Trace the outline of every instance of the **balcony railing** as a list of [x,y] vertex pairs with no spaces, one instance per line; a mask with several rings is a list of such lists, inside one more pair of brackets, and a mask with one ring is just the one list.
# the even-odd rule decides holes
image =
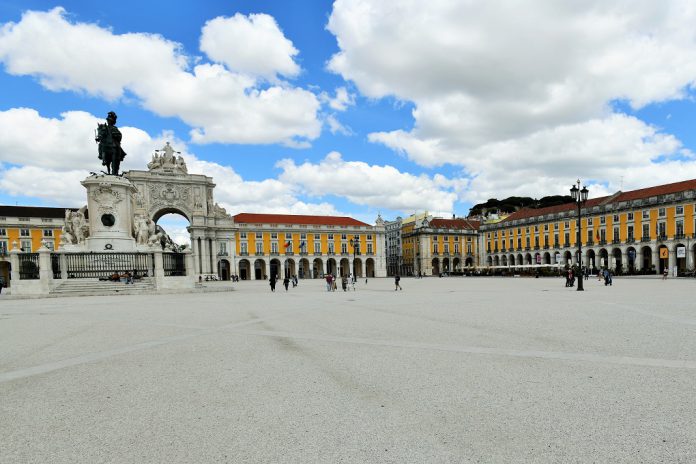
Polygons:
[[[570,243],[567,242],[563,244],[563,248],[570,248]],[[589,241],[588,244],[592,244],[592,241]]]
[[240,251],[240,256],[248,256],[249,254],[248,252],[242,251],[241,253]]
[[674,239],[677,240],[685,239],[685,234],[681,233],[682,234],[675,234]]
[[647,237],[643,237],[641,238],[641,242],[650,242],[651,240],[649,236]]
[[665,235],[659,235],[658,238],[658,240],[662,241],[666,241],[667,240],[667,236]]
[[603,246],[601,245],[606,245],[607,243],[607,241],[605,240],[599,240],[598,243],[598,245]]
[[635,242],[635,238],[631,236],[627,237],[625,242],[628,244],[634,243]]
[[544,245],[543,248],[544,250],[548,250],[550,248],[549,245]]
[[286,251],[285,254],[287,256],[293,256],[294,254],[294,252],[290,251]]
[[270,254],[272,256],[279,256],[279,252],[275,251],[271,251]]

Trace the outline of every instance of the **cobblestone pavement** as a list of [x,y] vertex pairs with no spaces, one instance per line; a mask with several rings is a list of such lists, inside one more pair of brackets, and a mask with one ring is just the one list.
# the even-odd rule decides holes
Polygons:
[[696,463],[696,280],[620,279],[609,288],[591,278],[584,293],[565,288],[563,279],[497,278],[404,278],[397,293],[392,279],[361,280],[354,291],[327,292],[322,280],[305,281],[286,292],[280,284],[272,294],[266,282],[239,282],[230,293],[97,297],[0,301],[0,463],[461,463]]

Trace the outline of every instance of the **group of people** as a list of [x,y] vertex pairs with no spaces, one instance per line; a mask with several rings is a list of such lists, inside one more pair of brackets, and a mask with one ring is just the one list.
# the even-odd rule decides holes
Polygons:
[[134,279],[138,277],[136,271],[131,272],[127,271],[122,273],[114,272],[108,279],[109,281],[118,282],[123,282],[126,284],[134,284]]
[[[355,291],[356,278],[353,274],[349,274],[341,276],[341,285],[343,292],[348,291],[349,287],[352,287],[352,290]],[[337,291],[337,277],[332,274],[326,274],[325,277],[327,291]]]
[[611,271],[611,270],[605,268],[604,270],[600,270],[598,273],[598,281],[602,281],[602,278],[604,281],[605,286],[612,286],[612,281],[613,275]]
[[[604,280],[605,286],[611,286],[613,282],[613,274],[611,270],[605,268],[597,271],[598,282]],[[566,279],[565,283],[565,287],[574,287],[576,278],[576,276],[573,268],[567,270],[567,272],[565,275]],[[583,273],[585,277],[585,281],[589,279],[590,272],[584,268]]]
[[[283,285],[286,291],[288,291],[290,283],[292,283],[293,288],[297,287],[299,281],[296,275],[288,276],[287,274],[283,280]],[[280,277],[276,276],[271,276],[269,280],[270,287],[272,292],[276,292],[275,291],[276,284]]]
[[574,287],[576,277],[573,271],[573,269],[568,269],[566,276],[565,288],[566,287]]

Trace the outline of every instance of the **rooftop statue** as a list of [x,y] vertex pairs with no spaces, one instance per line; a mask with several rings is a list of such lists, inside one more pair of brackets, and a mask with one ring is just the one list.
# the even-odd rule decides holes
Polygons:
[[151,161],[147,165],[149,170],[153,171],[162,171],[174,173],[187,173],[187,166],[181,154],[173,149],[168,141],[166,144],[161,150],[157,150],[156,149]]
[[117,115],[112,111],[107,114],[106,124],[99,124],[95,136],[95,140],[98,144],[99,159],[102,160],[102,165],[107,166],[107,174],[118,175],[120,163],[126,155],[121,146],[122,135],[116,125]]

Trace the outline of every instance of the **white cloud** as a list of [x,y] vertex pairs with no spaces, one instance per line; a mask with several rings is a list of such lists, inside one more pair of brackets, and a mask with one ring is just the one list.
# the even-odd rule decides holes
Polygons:
[[[60,118],[43,118],[36,110],[28,108],[13,108],[5,111],[0,111],[0,161],[8,163],[30,165],[62,170],[78,169],[85,170],[99,170],[98,154],[94,134],[98,123],[105,123],[104,119],[82,111],[70,111],[62,113]],[[123,147],[127,154],[126,161],[133,169],[143,169],[150,157],[152,140],[149,135],[140,129],[125,126],[119,128],[123,135]]]
[[[254,143],[261,144],[282,143],[301,147],[318,136],[322,127],[317,115],[320,104],[314,93],[281,82],[264,87],[259,76],[253,75],[252,64],[226,54],[229,45],[219,36],[226,28],[240,33],[238,29],[225,24],[222,18],[204,33],[206,49],[218,59],[242,67],[245,73],[230,70],[219,64],[201,63],[188,70],[188,62],[194,60],[184,54],[179,44],[154,34],[117,34],[93,24],[68,22],[61,7],[46,12],[27,11],[18,23],[5,23],[0,30],[0,58],[9,74],[37,76],[44,87],[56,91],[68,90],[82,92],[111,100],[119,98],[128,92],[140,100],[145,108],[161,116],[176,116],[194,128],[190,134],[195,142]],[[293,74],[293,51],[287,49],[287,41],[276,27],[276,35],[270,33],[269,18],[254,17],[247,21],[244,31],[268,38],[269,42],[257,45],[267,51],[276,50],[268,67],[254,72],[274,72]],[[216,36],[224,43],[215,43]],[[291,60],[283,62],[282,55]]]
[[423,210],[452,211],[457,195],[451,189],[460,189],[463,181],[450,180],[438,175],[431,178],[425,175],[418,176],[401,172],[391,166],[377,166],[358,161],[344,161],[340,153],[331,152],[320,163],[315,164],[308,162],[298,165],[291,159],[280,160],[276,165],[283,170],[279,178],[282,182],[297,186],[312,196],[336,195],[344,197],[357,204],[408,212]]
[[289,76],[296,76],[300,71],[299,66],[294,62],[294,58],[298,53],[291,41],[284,36],[274,18],[266,14],[251,14],[247,17],[238,13],[231,17],[218,17],[207,22],[203,28],[199,46],[212,60],[225,64],[229,69],[273,79],[278,74]]
[[[581,176],[615,188],[624,175],[624,188],[654,185],[656,178],[674,179],[673,165],[655,162],[660,155],[672,156],[682,152],[680,141],[634,118],[612,113],[611,102],[624,99],[634,108],[682,97],[696,82],[696,4],[687,0],[659,2],[648,1],[531,2],[519,3],[430,1],[427,6],[416,0],[404,0],[396,4],[371,0],[336,0],[327,28],[336,36],[340,51],[331,58],[328,68],[354,83],[364,95],[374,98],[390,97],[414,103],[414,129],[369,134],[370,141],[387,145],[421,165],[430,167],[448,164],[462,166],[472,180],[464,199],[473,201],[510,194],[555,194],[565,192],[570,181]],[[653,178],[641,176],[641,172],[655,172]]]
[[[79,183],[92,171],[99,171],[100,167],[93,133],[97,123],[104,120],[85,112],[71,111],[61,114],[61,118],[44,118],[36,110],[27,108],[16,108],[0,112],[0,190],[12,196],[33,196],[48,204],[63,206],[80,206],[86,202],[84,187]],[[190,152],[186,144],[167,130],[154,138],[138,128],[128,127],[119,127],[123,134],[123,147],[128,154],[121,170],[144,170],[151,157],[154,149],[162,147],[168,141],[183,155],[190,173],[201,173],[214,177],[216,184],[215,201],[220,202],[232,215],[241,212],[344,215],[327,203],[307,203],[298,198],[295,187],[276,179],[268,179],[261,181],[246,181],[230,167],[199,159],[196,155]]]
[[57,172],[46,167],[32,166],[22,166],[20,167],[11,167],[7,169],[0,169],[0,189],[8,195],[24,197],[29,196],[41,199],[45,204],[64,207],[81,207],[87,203],[84,187],[79,183],[88,175],[88,171],[74,170]]
[[326,117],[326,121],[329,126],[330,132],[333,134],[352,135],[353,133],[349,127],[345,126],[337,119],[335,115],[331,114]]
[[328,93],[324,92],[320,93],[320,97],[323,102],[328,104],[331,109],[338,111],[345,111],[349,107],[355,105],[355,94],[348,91],[346,87],[338,87],[335,91],[335,96],[331,97]]

